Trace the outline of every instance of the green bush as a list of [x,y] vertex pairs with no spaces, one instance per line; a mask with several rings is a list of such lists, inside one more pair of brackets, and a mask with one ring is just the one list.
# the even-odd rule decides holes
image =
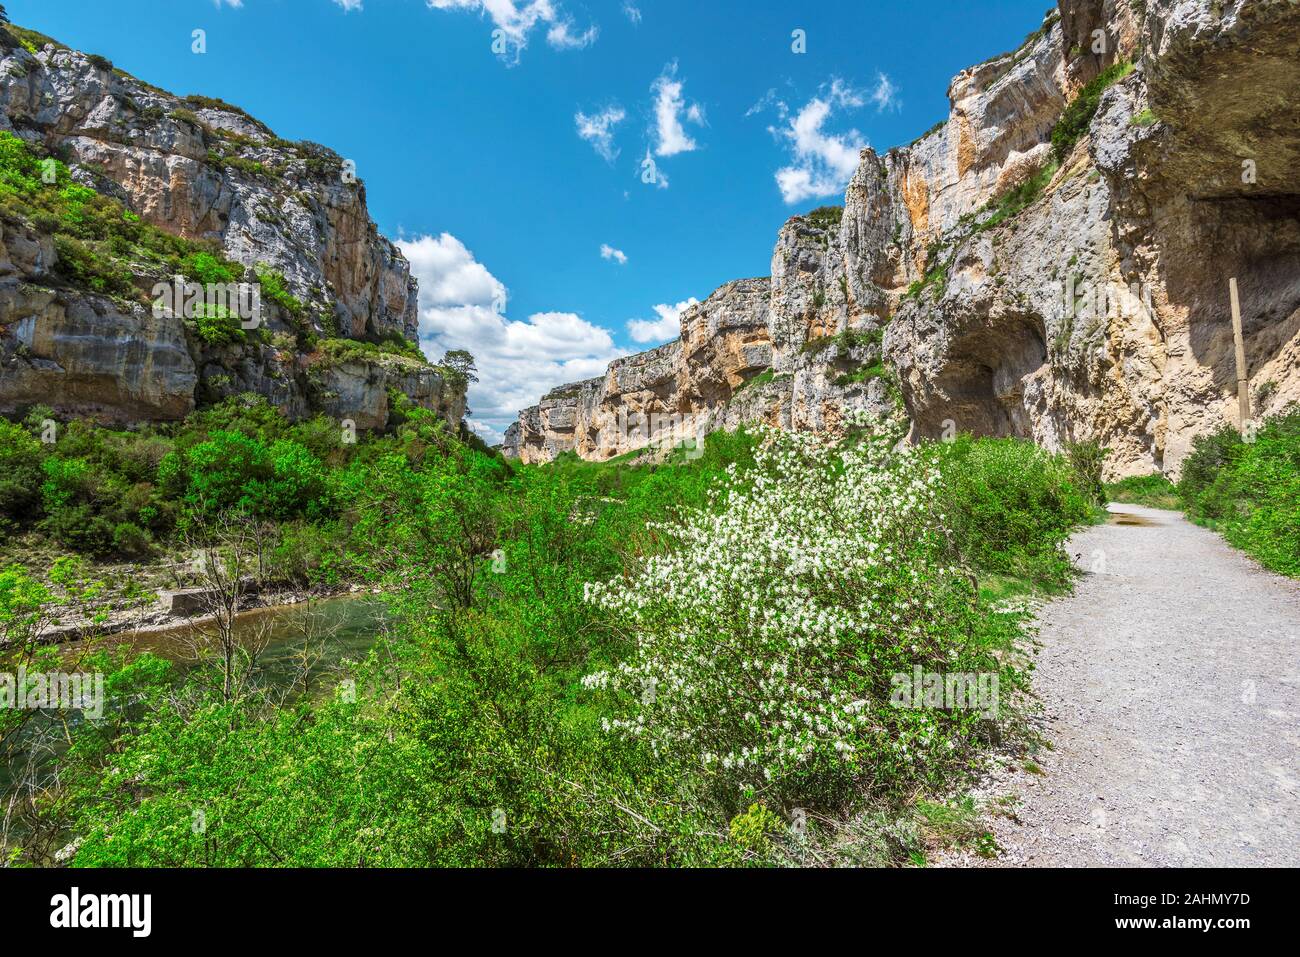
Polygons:
[[159,482],[165,492],[178,496],[195,515],[211,516],[231,510],[242,511],[254,516],[283,519],[306,515],[323,515],[333,509],[325,467],[308,449],[291,440],[265,441],[236,432],[218,430],[211,433],[209,437],[184,451],[169,453],[160,464],[158,474]]
[[[677,449],[658,465],[596,464],[565,456],[548,466],[518,466],[461,442],[436,415],[407,403],[395,433],[344,445],[328,419],[291,424],[262,398],[241,395],[195,413],[184,423],[127,436],[73,422],[44,457],[41,494],[57,514],[129,547],[146,547],[172,507],[186,517],[236,507],[279,523],[268,544],[272,574],[305,583],[363,579],[388,586],[392,622],[364,663],[343,666],[357,696],[329,696],[313,683],[297,701],[260,687],[260,671],[244,695],[226,701],[204,661],[182,672],[147,657],[98,661],[110,700],[130,702],[108,722],[78,722],[57,757],[58,787],[33,793],[58,848],[73,843],[77,865],[220,866],[634,866],[771,864],[802,853],[787,834],[794,807],[809,808],[810,830],[869,808],[875,820],[896,822],[920,788],[953,788],[1010,715],[1024,675],[1003,654],[1020,635],[1016,618],[976,603],[970,581],[949,569],[954,547],[975,567],[1058,573],[1061,540],[1089,511],[1064,460],[1014,440],[972,440],[896,453],[892,437],[872,448],[806,449],[811,437],[714,433],[700,449]],[[870,715],[843,728],[850,755],[814,734],[810,761],[783,763],[780,716],[747,711],[743,697],[718,694],[711,681],[769,681],[735,661],[655,656],[683,641],[712,652],[733,640],[766,663],[786,663],[801,687],[833,689],[845,716]],[[1004,679],[999,716],[887,706],[892,674],[916,663],[998,674]],[[615,723],[650,708],[640,686],[623,695],[588,678],[626,668],[686,673],[705,693],[675,700],[673,680],[658,684],[664,710],[645,735],[614,733]],[[723,748],[762,747],[772,763],[724,767],[700,763]],[[782,701],[812,718],[807,699],[782,680]],[[594,584],[631,601],[631,612],[598,600]],[[906,860],[898,841],[880,839],[882,861]],[[7,594],[23,584],[0,573],[0,627]],[[666,748],[655,736],[676,729],[689,733]],[[205,833],[192,829],[195,807],[206,809]],[[22,863],[49,863],[25,844]],[[672,617],[697,603],[701,616]]]
[[1013,575],[1050,589],[1067,583],[1071,564],[1062,546],[1074,528],[1091,520],[1093,513],[1088,497],[1076,487],[1076,475],[1068,463],[1031,443],[1012,439],[976,439],[963,435],[940,446],[946,521],[955,549],[976,571]]
[[1289,576],[1300,576],[1300,410],[1294,407],[1264,420],[1251,441],[1243,441],[1235,430],[1227,426],[1195,440],[1192,452],[1185,461],[1178,490],[1190,518],[1220,530],[1230,543],[1252,555],[1268,568]]
[[41,445],[21,426],[0,419],[0,533],[20,523],[28,517],[41,498],[40,487],[44,477],[41,462]]
[[151,548],[151,542],[147,532],[143,529],[131,522],[120,522],[114,528],[112,534],[112,542],[114,550],[118,554],[130,557],[141,557],[147,555]]
[[1106,504],[1106,489],[1102,479],[1106,450],[1095,441],[1067,442],[1065,451],[1066,457],[1074,474],[1074,487],[1095,505],[1102,506]]
[[[151,306],[146,290],[160,277],[195,271],[213,276],[240,275],[242,270],[225,260],[214,242],[189,240],[143,223],[138,216],[117,202],[73,181],[66,165],[6,131],[0,131],[0,218],[13,222],[29,222],[41,231],[53,233],[57,259],[54,270],[68,282],[101,293]],[[46,170],[54,171],[54,183],[44,183]]]

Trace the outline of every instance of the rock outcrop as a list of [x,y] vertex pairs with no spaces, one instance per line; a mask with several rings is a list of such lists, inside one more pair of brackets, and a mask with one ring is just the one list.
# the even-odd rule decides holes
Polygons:
[[[1228,280],[1237,278],[1257,417],[1300,399],[1300,100],[1300,6],[1287,0],[1062,0],[1017,50],[965,70],[951,82],[949,118],[916,142],[880,155],[865,149],[841,208],[791,219],[779,233],[766,300],[753,294],[735,305],[749,312],[738,324],[771,351],[770,367],[738,366],[734,349],[702,350],[697,312],[683,315],[681,340],[614,364],[600,386],[564,387],[522,415],[515,433],[521,458],[538,462],[570,447],[586,458],[607,458],[650,440],[642,434],[630,442],[600,427],[622,415],[658,408],[686,413],[707,430],[763,420],[789,428],[836,432],[856,410],[906,412],[914,439],[963,432],[1032,438],[1050,449],[1089,440],[1108,448],[1108,477],[1162,472],[1176,478],[1194,437],[1237,419]],[[1072,102],[1103,87],[1096,110],[1075,140],[1054,133]],[[614,367],[638,371],[636,388],[625,388]]]
[[[264,298],[262,333],[243,342],[214,346],[197,338],[182,318],[155,317],[147,306],[69,282],[47,230],[12,214],[0,218],[0,411],[12,412],[37,402],[61,412],[121,423],[179,418],[198,405],[238,392],[260,392],[294,418],[318,411],[354,420],[360,428],[382,427],[388,419],[389,390],[396,390],[458,422],[464,413],[464,386],[405,347],[336,361],[314,343],[334,339],[396,344],[417,342],[417,285],[401,252],[378,232],[367,211],[364,186],[344,159],[321,145],[288,142],[236,107],[203,97],[178,98],[113,68],[109,63],[24,32],[0,30],[0,128],[67,162],[75,181],[118,200],[144,223],[216,249],[248,270],[245,281],[257,281],[253,266],[282,274],[286,291],[302,306],[291,314]],[[133,278],[139,290],[148,290],[157,278],[143,262]]]

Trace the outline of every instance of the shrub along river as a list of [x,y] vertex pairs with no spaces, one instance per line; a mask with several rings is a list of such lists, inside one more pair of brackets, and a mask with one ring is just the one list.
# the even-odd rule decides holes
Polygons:
[[[305,681],[313,696],[328,692],[335,685],[339,665],[346,659],[362,659],[381,634],[390,616],[383,600],[369,595],[325,598],[295,604],[252,609],[236,617],[235,636],[245,647],[262,649],[258,657],[257,682],[283,690],[288,695],[300,694]],[[93,647],[128,647],[138,654],[148,652],[175,663],[181,669],[193,667],[202,651],[217,655],[212,626],[197,622],[156,629],[128,631],[93,640]],[[66,738],[56,731],[63,720],[73,727],[86,718],[80,711],[65,712],[40,710],[7,744],[31,763],[40,767],[66,748]],[[61,646],[70,671],[84,671],[77,661],[90,646],[82,641]],[[9,767],[0,766],[0,798],[14,786]],[[111,712],[122,703],[106,699],[102,704],[104,712]]]

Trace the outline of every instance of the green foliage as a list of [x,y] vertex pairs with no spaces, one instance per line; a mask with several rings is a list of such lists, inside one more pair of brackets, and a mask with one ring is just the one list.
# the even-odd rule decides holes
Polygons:
[[1077,142],[1087,131],[1099,107],[1101,96],[1108,87],[1133,72],[1134,66],[1129,62],[1119,62],[1103,71],[1083,88],[1078,95],[1068,106],[1052,130],[1051,140],[1057,163],[1063,163]]
[[947,285],[949,265],[945,264],[929,270],[922,279],[914,281],[903,295],[901,300],[918,299],[922,292],[928,288],[934,288],[934,299],[942,298]]
[[300,320],[304,313],[304,305],[289,292],[287,283],[283,274],[267,265],[259,263],[255,268],[256,274],[261,285],[261,293],[263,300],[272,302],[279,306],[294,320]]
[[992,210],[992,215],[979,222],[976,232],[994,228],[1032,205],[1038,200],[1058,169],[1057,163],[1053,162],[1048,164],[1016,187],[990,202],[986,208]]
[[395,356],[427,366],[428,362],[419,346],[401,337],[391,337],[378,342],[341,338],[319,339],[318,346],[327,362],[331,364],[341,364],[351,361],[375,361],[385,356]]
[[236,281],[240,274],[239,270],[231,264],[219,258],[211,252],[201,251],[189,253],[182,261],[182,274],[192,280],[205,285],[212,284],[224,284]]
[[1134,126],[1145,127],[1153,125],[1160,120],[1150,108],[1146,108],[1131,118],[1130,123]]
[[202,95],[193,94],[187,95],[184,99],[187,104],[195,109],[208,109],[235,114],[242,117],[255,125],[265,133],[269,134],[270,130],[265,124],[253,117],[241,108],[218,98]]
[[263,163],[243,157],[235,153],[226,153],[216,150],[209,150],[207,156],[208,163],[218,169],[227,168],[233,169],[249,177],[268,178],[272,177],[272,171]]
[[817,208],[804,215],[804,219],[820,229],[831,230],[840,224],[843,214],[843,206],[830,205]]
[[41,33],[10,23],[5,23],[3,31],[13,38],[16,42],[30,53],[35,54],[48,45],[53,45],[56,49],[67,50],[66,46]]
[[40,500],[39,488],[43,478],[40,443],[23,428],[0,419],[0,533],[4,533],[25,519]]
[[1068,463],[1027,442],[1008,439],[976,439],[963,435],[940,445],[946,520],[955,550],[975,571],[1015,575],[1050,590],[1068,583],[1071,565],[1062,547],[1073,528],[1090,521],[1093,514],[1088,496],[1076,487],[1076,474]]
[[1077,490],[1091,501],[1094,505],[1102,506],[1106,504],[1106,490],[1102,478],[1106,450],[1095,441],[1066,442],[1066,457],[1074,474],[1074,484]]
[[1218,529],[1231,544],[1247,552],[1273,571],[1300,577],[1300,409],[1293,407],[1264,420],[1247,443],[1229,425],[1195,440],[1192,452],[1184,462],[1178,491],[1189,516],[1194,520]]
[[196,514],[211,516],[233,510],[259,517],[286,519],[306,515],[322,515],[332,509],[324,465],[307,449],[295,441],[283,439],[268,442],[236,432],[217,430],[203,441],[181,452],[173,451],[161,461],[158,472],[159,484],[167,491],[176,493],[182,502]]
[[1175,486],[1168,478],[1158,472],[1150,475],[1130,477],[1106,485],[1107,499],[1112,502],[1144,505],[1150,507],[1166,509],[1181,509],[1181,503]]
[[[920,786],[948,787],[995,731],[984,717],[931,710],[884,709],[887,725],[847,773],[822,761],[752,794],[701,768],[684,748],[655,753],[649,742],[604,731],[620,704],[584,685],[583,677],[629,664],[636,620],[591,599],[589,582],[611,582],[653,599],[665,588],[647,563],[684,554],[683,522],[707,526],[731,504],[720,483],[742,496],[778,480],[813,502],[823,490],[847,533],[876,535],[884,518],[841,490],[847,468],[834,453],[806,460],[783,479],[754,433],[714,433],[700,449],[679,449],[658,465],[596,464],[565,456],[548,466],[515,466],[460,441],[436,416],[406,402],[396,432],[345,445],[328,419],[292,424],[261,398],[235,397],[162,430],[119,434],[73,422],[49,450],[20,434],[3,448],[28,471],[39,461],[41,507],[105,516],[114,546],[124,553],[159,534],[141,516],[159,508],[185,524],[230,508],[276,522],[268,560],[287,578],[308,583],[368,579],[387,588],[394,623],[363,662],[345,666],[357,696],[313,694],[289,701],[254,684],[238,698],[224,700],[201,664],[183,673],[149,656],[103,657],[109,700],[130,702],[106,721],[71,725],[55,778],[33,792],[43,829],[60,836],[47,853],[74,840],[76,866],[633,866],[770,864],[797,854],[786,823],[797,806],[826,819],[879,805],[881,822],[896,820]],[[940,460],[943,517],[917,512],[906,536],[889,542],[897,556],[862,579],[890,602],[916,588],[936,605],[923,613],[924,648],[955,668],[998,669],[1009,696],[1023,679],[993,658],[1019,636],[1016,619],[977,605],[966,579],[943,570],[952,548],[976,568],[1000,567],[1057,581],[1063,536],[1089,513],[1065,463],[1022,442],[964,439],[908,455]],[[35,581],[13,570],[0,572],[0,628],[20,629],[50,601]],[[804,575],[764,546],[769,537],[740,523],[732,552],[741,570],[758,569],[780,583]],[[844,658],[856,674],[884,675],[909,665],[915,655],[897,642],[856,637],[864,656]],[[684,719],[717,734],[742,732],[689,703]],[[827,565],[827,595],[864,596],[865,591]],[[712,635],[738,634],[746,626],[719,603]],[[137,510],[122,519],[108,515],[102,485]],[[842,682],[809,655],[806,680]],[[906,859],[897,842],[877,837],[883,861]],[[24,863],[49,863],[36,846],[23,845]],[[206,828],[195,834],[194,809],[203,808]],[[900,743],[925,761],[903,759]]]
[[200,339],[209,344],[218,346],[235,344],[244,342],[247,337],[240,317],[223,306],[200,304],[194,307],[190,319],[194,322],[196,331]]
[[[209,270],[236,275],[243,272],[222,258],[214,243],[194,241],[175,236],[147,224],[120,203],[72,180],[69,168],[56,158],[46,157],[11,133],[0,131],[0,220],[27,224],[43,232],[53,233],[57,259],[55,269],[67,282],[104,294],[150,306],[147,292],[154,282],[187,270],[186,266],[206,256]],[[45,182],[47,172],[52,173],[53,182]]]

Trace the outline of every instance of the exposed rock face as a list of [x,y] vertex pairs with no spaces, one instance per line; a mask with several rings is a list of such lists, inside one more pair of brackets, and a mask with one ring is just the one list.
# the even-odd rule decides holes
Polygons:
[[681,317],[682,337],[656,349],[614,361],[604,377],[560,387],[545,396],[539,405],[523,411],[502,449],[508,455],[515,454],[526,463],[549,461],[562,452],[574,451],[583,458],[603,460],[661,442],[678,440],[693,441],[712,426],[712,417],[726,406],[750,379],[770,366],[773,352],[766,318],[771,286],[766,278],[728,282],[704,301],[686,310]]
[[[790,220],[777,238],[767,303],[747,300],[751,327],[766,323],[772,381],[743,391],[691,389],[717,372],[684,315],[682,340],[620,364],[661,369],[650,391],[621,388],[610,374],[593,407],[600,422],[653,403],[707,416],[707,429],[764,420],[790,428],[835,432],[855,409],[886,413],[901,399],[916,439],[961,432],[1029,437],[1054,450],[1071,441],[1097,441],[1109,450],[1109,477],[1164,471],[1175,478],[1195,436],[1235,420],[1235,381],[1227,279],[1240,285],[1249,372],[1254,386],[1269,384],[1259,416],[1300,399],[1300,99],[1300,6],[1288,0],[1062,0],[1018,50],[961,72],[950,85],[950,117],[919,141],[881,155],[865,150],[838,220],[822,211]],[[1107,67],[1130,62],[1136,68],[1106,90],[1088,129],[1057,168],[1050,136],[1065,108]],[[626,447],[579,428],[570,444],[529,409],[517,430],[543,460],[551,444],[600,459]],[[593,421],[578,403],[574,422]]]
[[119,200],[144,221],[189,239],[215,241],[233,262],[275,268],[305,309],[294,321],[264,300],[266,337],[236,346],[212,348],[188,335],[181,319],[156,319],[145,309],[60,283],[51,272],[57,258],[52,244],[29,225],[9,221],[0,231],[0,412],[39,402],[63,411],[119,422],[177,418],[199,403],[238,391],[259,391],[294,418],[317,410],[354,419],[362,429],[386,422],[389,388],[396,388],[458,422],[464,410],[463,387],[452,390],[437,369],[397,357],[359,358],[335,368],[284,343],[297,325],[323,337],[417,340],[417,288],[402,253],[378,232],[367,211],[364,187],[338,155],[316,144],[287,142],[233,106],[194,98],[185,101],[110,68],[100,60],[50,44],[33,54],[4,35],[0,37],[0,128],[63,155],[77,180]]

